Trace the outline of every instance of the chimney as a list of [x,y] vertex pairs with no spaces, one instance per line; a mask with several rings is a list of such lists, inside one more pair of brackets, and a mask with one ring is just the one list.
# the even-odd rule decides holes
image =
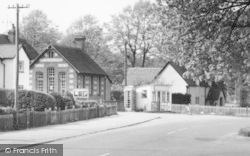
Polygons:
[[75,38],[76,47],[82,49],[82,50],[84,53],[86,49],[85,45],[86,46],[85,44],[86,38],[84,35],[83,37]]
[[11,43],[11,44],[15,44],[15,27],[13,23],[12,25],[12,29],[8,31],[8,38]]

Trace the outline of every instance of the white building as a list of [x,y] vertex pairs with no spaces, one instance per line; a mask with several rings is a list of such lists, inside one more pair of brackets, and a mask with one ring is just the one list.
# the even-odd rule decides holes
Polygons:
[[[190,104],[205,105],[213,105],[224,106],[225,102],[225,95],[222,89],[215,85],[211,86],[204,82],[194,81],[193,80],[184,78],[183,75],[186,71],[185,67],[182,67],[170,61],[162,69],[158,68],[129,68],[127,76],[128,86],[124,88],[124,99],[125,109],[128,110],[145,109],[143,110],[166,110],[165,104],[172,103],[172,93],[191,94]],[[142,98],[143,92],[147,92],[147,100]],[[157,108],[155,109],[154,106],[156,102]]]
[[[12,31],[9,31],[8,35],[0,34],[0,88],[13,89],[15,88],[15,83],[16,79],[15,74],[16,76],[16,47],[14,43],[15,35],[14,28],[14,26]],[[22,89],[31,89],[29,86],[29,77],[30,67],[31,61],[35,59],[38,55],[38,54],[24,39],[20,39],[19,52],[19,88]]]

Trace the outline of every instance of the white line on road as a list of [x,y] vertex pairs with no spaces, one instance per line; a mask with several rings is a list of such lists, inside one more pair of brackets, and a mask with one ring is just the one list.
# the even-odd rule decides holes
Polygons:
[[197,126],[193,126],[193,128],[203,126],[201,125],[195,125]]
[[99,156],[106,156],[110,155],[110,153],[106,153],[101,155]]
[[166,134],[168,134],[169,135],[175,133],[177,131],[173,131]]
[[186,128],[179,129],[179,131],[186,130],[188,128],[184,127]]

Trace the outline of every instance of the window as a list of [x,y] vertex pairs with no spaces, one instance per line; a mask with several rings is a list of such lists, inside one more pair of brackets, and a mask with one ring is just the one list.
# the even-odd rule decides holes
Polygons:
[[195,104],[199,104],[199,97],[196,97],[195,100]]
[[147,98],[147,90],[143,90],[142,93],[142,98]]
[[48,75],[48,91],[49,93],[54,91],[55,81],[55,73],[54,68],[48,68],[48,73],[47,71]]
[[93,76],[91,76],[91,80],[90,89],[90,94],[93,95],[93,87],[94,86],[93,82],[94,84],[93,80]]
[[128,97],[127,106],[125,107],[130,108],[130,99],[131,101],[130,96],[130,91],[126,92],[128,93]]
[[164,90],[162,93],[162,102],[166,102],[166,92]]
[[48,54],[49,58],[53,58],[54,56],[54,52],[53,51],[49,51]]
[[66,91],[66,73],[64,72],[60,72],[59,75],[59,92],[61,93],[65,93]]
[[24,61],[19,61],[19,72],[23,73],[24,71]]
[[43,73],[41,72],[37,72],[36,75],[36,90],[41,91],[43,91]]
[[101,92],[101,76],[99,76],[99,92],[98,90],[100,96],[101,94],[102,96]]
[[167,102],[170,102],[170,94],[171,93],[167,92]]

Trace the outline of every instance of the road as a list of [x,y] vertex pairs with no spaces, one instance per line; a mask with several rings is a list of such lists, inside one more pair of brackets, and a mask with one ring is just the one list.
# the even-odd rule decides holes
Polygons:
[[86,135],[76,138],[53,142],[53,144],[64,144],[64,156],[155,156],[178,155],[222,155],[233,156],[237,155],[239,156],[250,155],[250,138],[241,137],[237,135],[240,128],[250,126],[250,119],[248,118],[223,116],[203,115],[191,115],[169,114],[161,114],[161,118],[150,122],[130,127],[92,134]]

